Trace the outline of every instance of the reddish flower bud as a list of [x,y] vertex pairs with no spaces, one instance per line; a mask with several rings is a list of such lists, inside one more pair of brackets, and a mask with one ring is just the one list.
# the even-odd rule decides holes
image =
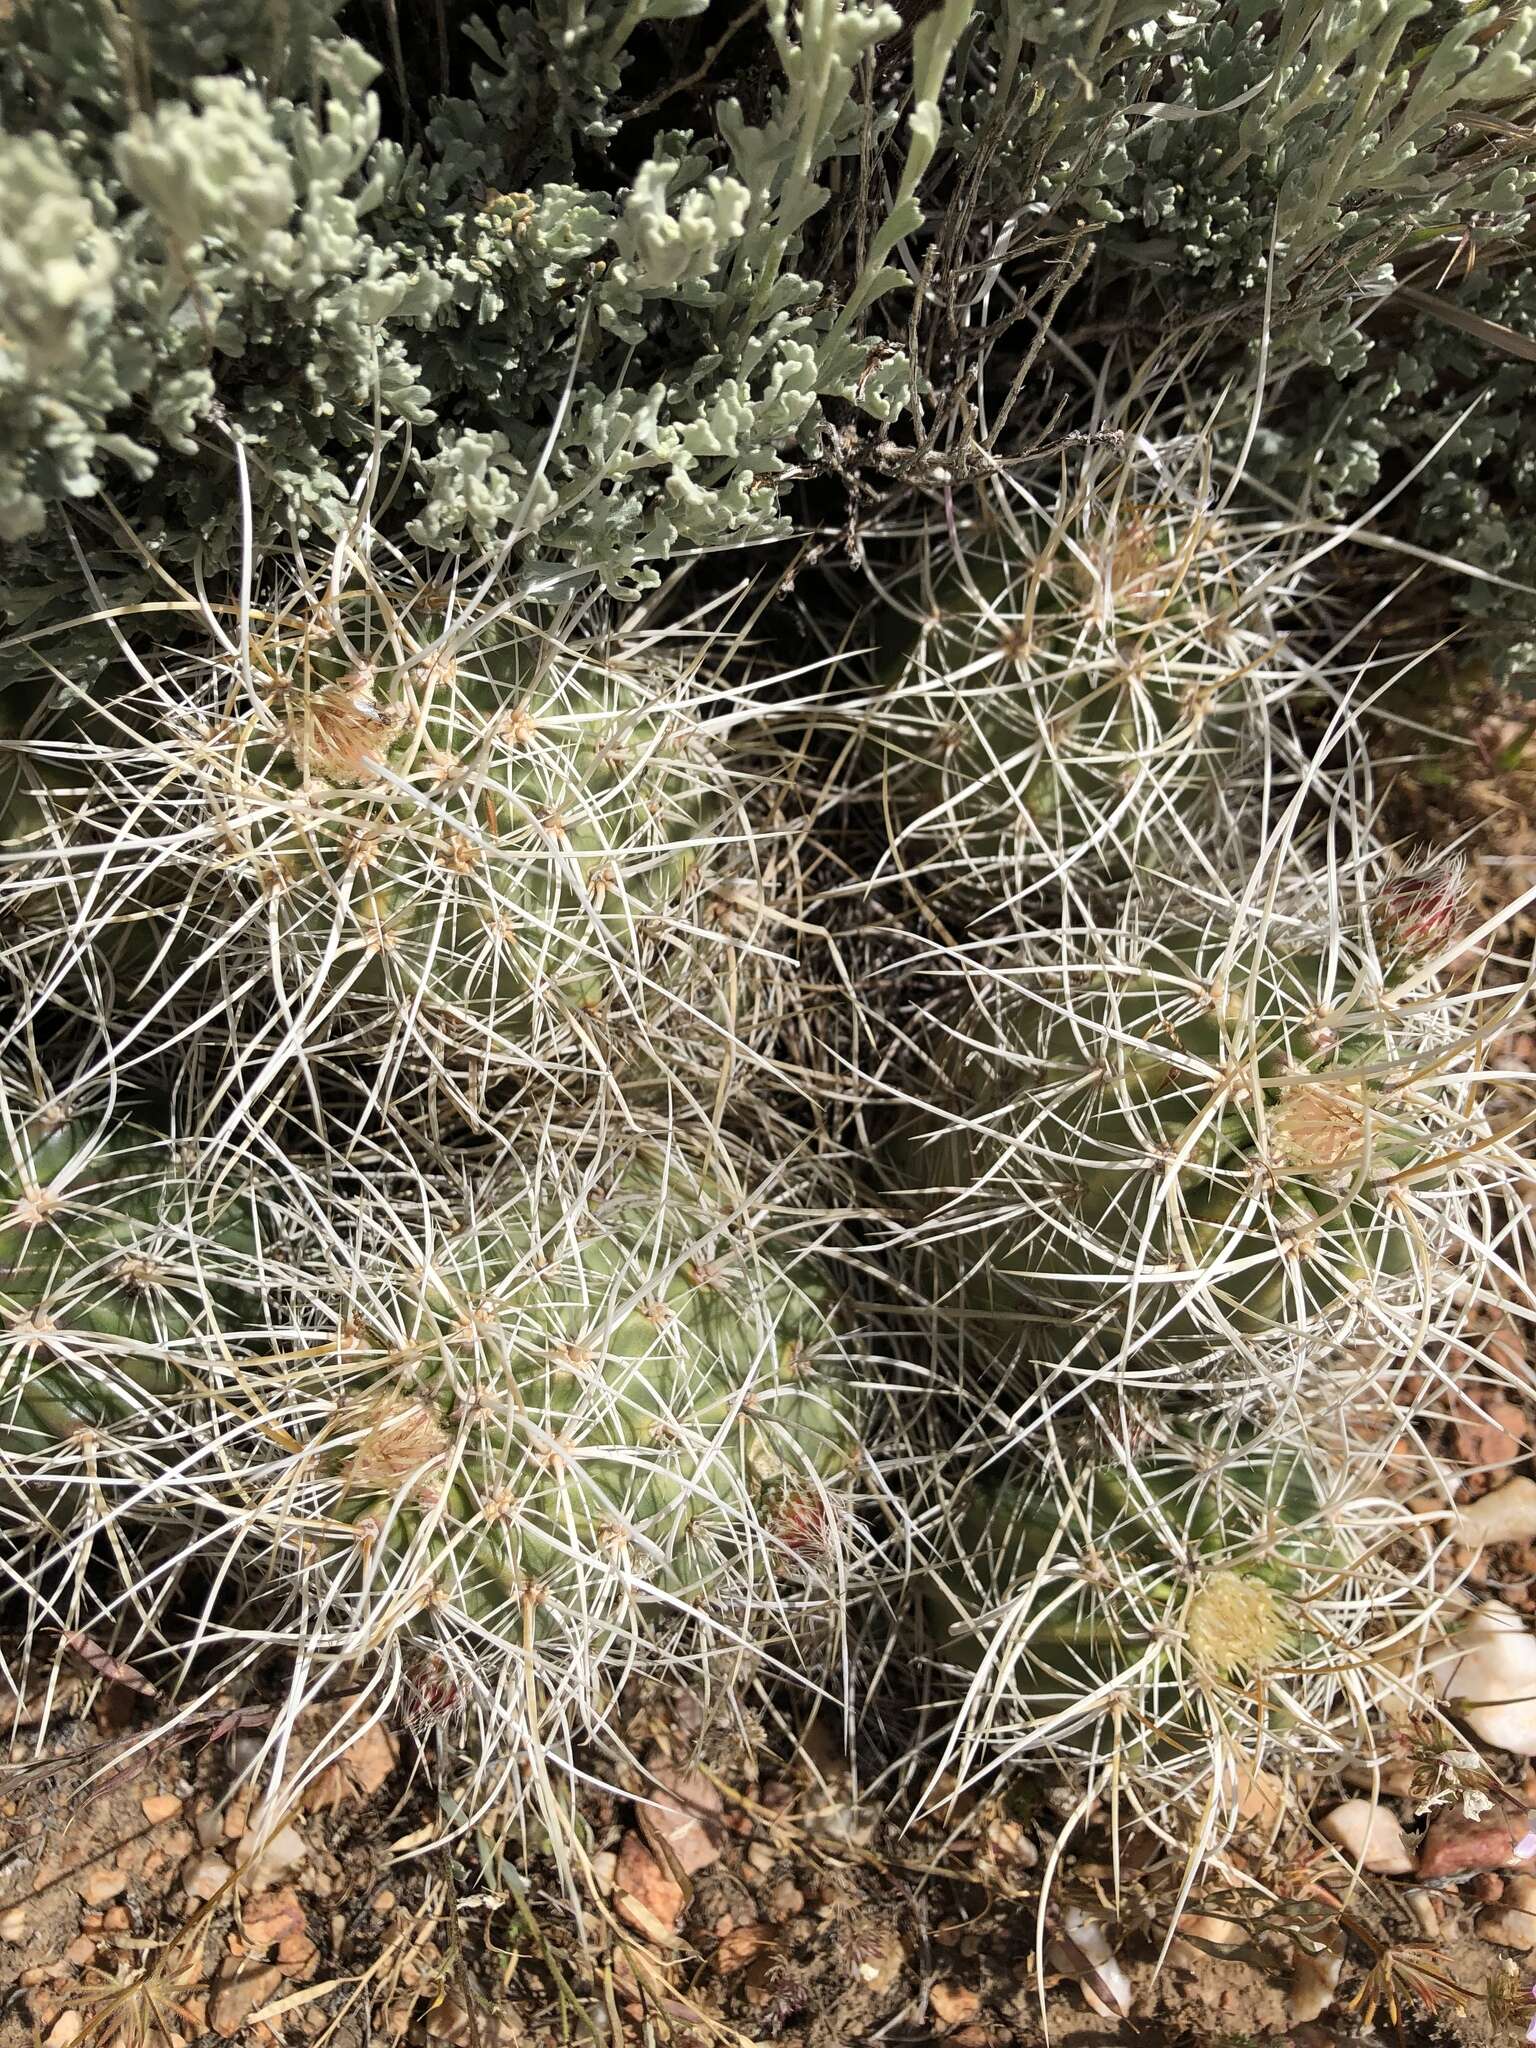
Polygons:
[[405,1726],[418,1731],[440,1725],[463,1712],[464,1698],[460,1685],[447,1661],[439,1652],[418,1655],[407,1668],[403,1678],[402,1717]]
[[1426,956],[1438,950],[1455,935],[1464,908],[1464,871],[1460,861],[1447,861],[1407,870],[1389,879],[1376,897],[1372,907],[1372,927],[1378,943],[1418,956]]

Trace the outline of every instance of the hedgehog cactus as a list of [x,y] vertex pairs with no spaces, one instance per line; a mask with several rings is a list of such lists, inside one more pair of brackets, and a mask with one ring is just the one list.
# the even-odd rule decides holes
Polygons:
[[19,968],[18,937],[41,912],[55,930],[70,917],[67,846],[78,825],[69,783],[55,748],[38,740],[37,731],[55,726],[37,692],[13,688],[0,698],[0,944]]
[[213,732],[204,781],[220,872],[254,903],[265,903],[272,949],[291,1002],[426,1037],[494,1064],[535,1064],[582,1018],[639,1036],[693,964],[699,931],[713,915],[708,885],[727,880],[721,845],[731,798],[686,702],[686,679],[658,657],[562,642],[558,623],[513,616],[471,625],[456,621],[441,592],[423,586],[409,595],[347,590],[326,608],[277,617],[257,649],[258,709]]
[[102,1490],[111,1498],[131,1470],[159,1473],[139,1511],[170,1513],[172,1491],[163,1469],[185,1457],[188,1406],[206,1386],[211,1356],[237,1347],[239,1322],[252,1314],[253,1221],[237,1188],[202,1189],[196,1169],[165,1137],[142,1125],[67,1113],[11,1074],[0,1076],[5,1148],[0,1155],[0,1454],[13,1484],[67,1485],[78,1508]]
[[634,620],[611,632],[593,610],[510,609],[504,599],[391,557],[381,570],[344,542],[327,575],[290,579],[237,645],[212,612],[213,652],[166,651],[119,694],[82,751],[93,842],[71,865],[88,912],[68,917],[69,934],[32,935],[29,959],[92,951],[131,900],[148,926],[126,1021],[150,1038],[159,1013],[187,1030],[222,1018],[262,1068],[279,1033],[289,1062],[317,1048],[360,1055],[372,1072],[431,1071],[466,1102],[487,1077],[534,1078],[559,1091],[600,1074],[673,1078],[706,1043],[695,1068],[714,1080],[725,1039],[751,1032],[754,1003],[768,1000],[772,952],[761,936],[767,827],[749,806],[761,778],[744,749],[726,748],[706,721],[708,637],[670,643]]
[[[864,1443],[864,1400],[826,1274],[757,1240],[746,1208],[669,1147],[603,1168],[570,1152],[455,1203],[427,1186],[327,1195],[291,1234],[310,1248],[291,1273],[291,1329],[272,1349],[300,1360],[265,1378],[241,1365],[230,1405],[261,1395],[261,1431],[252,1431],[242,1514],[255,1527],[296,1531],[308,1658],[388,1651],[410,1715],[473,1695],[483,1666],[509,1672],[508,1652],[533,1655],[539,1701],[558,1700],[589,1728],[614,1669],[674,1669],[761,1646],[792,1662],[837,1639],[859,1548],[853,1505]],[[503,1708],[511,1723],[537,1739],[521,1663]],[[253,1592],[270,1586],[264,1543]]]
[[1128,1413],[1093,1418],[1000,1467],[968,1488],[924,1600],[932,1658],[963,1691],[940,1768],[968,1782],[1012,1761],[1032,1758],[1086,1771],[1165,1827],[1181,1805],[1218,1841],[1236,1824],[1241,1792],[1271,1750],[1289,1762],[1304,1754],[1336,1759],[1362,1739],[1360,1705],[1390,1696],[1395,1659],[1433,1602],[1425,1545],[1415,1565],[1414,1522],[1386,1493],[1372,1493],[1362,1471],[1317,1445],[1259,1433],[1241,1419]]
[[127,798],[114,773],[116,716],[59,692],[16,688],[0,701],[0,966],[16,994],[0,1033],[5,1048],[27,1048],[39,1012],[53,1002],[97,1024],[122,1025],[114,1010],[119,987],[133,988],[155,973],[167,939],[187,913],[169,907],[169,867],[157,852],[154,810]]
[[1411,938],[1442,923],[1443,904],[1399,890],[1387,892],[1380,950],[1368,917],[1314,882],[1287,909],[1255,893],[1201,910],[1190,895],[1157,911],[1128,907],[1109,929],[1075,930],[995,976],[977,1004],[951,1012],[944,1102],[910,1118],[900,1156],[920,1188],[921,1232],[945,1272],[947,1310],[1012,1327],[1027,1355],[1048,1356],[1053,1325],[1152,1385],[1172,1366],[1287,1347],[1297,1361],[1355,1333],[1419,1343],[1425,1320],[1475,1274],[1477,1187],[1508,1164],[1477,1116],[1469,1065],[1480,1022],[1477,992],[1438,993]]
[[870,629],[887,650],[867,721],[883,762],[882,800],[893,826],[895,859],[958,891],[972,908],[994,909],[1044,885],[1091,886],[1202,859],[1213,841],[1230,836],[1242,807],[1241,772],[1267,751],[1283,753],[1283,704],[1304,671],[1277,641],[1268,610],[1281,583],[1277,559],[1229,515],[1207,510],[1208,479],[1170,479],[1172,453],[1137,458],[1106,473],[1100,456],[1059,487],[1000,486],[963,521],[924,539],[914,559],[881,591]]

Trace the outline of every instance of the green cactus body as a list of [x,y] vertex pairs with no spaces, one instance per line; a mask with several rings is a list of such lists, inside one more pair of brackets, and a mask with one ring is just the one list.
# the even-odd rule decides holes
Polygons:
[[317,1568],[366,1607],[367,1586],[385,1581],[411,1590],[400,1602],[520,1642],[530,1621],[539,1634],[590,1644],[622,1627],[637,1606],[734,1617],[770,1609],[787,1582],[831,1568],[860,1443],[859,1406],[827,1283],[814,1266],[755,1257],[738,1242],[716,1186],[668,1177],[642,1162],[599,1197],[502,1201],[465,1223],[364,1221],[332,1359],[285,1395],[284,1426],[304,1442],[302,1494],[334,1534]]
[[[1183,1684],[1177,1669],[1193,1626],[1197,1639],[1207,1635],[1198,1602],[1213,1594],[1223,1612],[1236,1609],[1228,1590],[1240,1585],[1252,1590],[1250,1625],[1207,1645],[1216,1668],[1234,1672],[1276,1662],[1290,1634],[1283,1605],[1303,1584],[1304,1570],[1337,1562],[1337,1551],[1317,1525],[1320,1506],[1315,1483],[1302,1456],[1260,1450],[1218,1469],[1200,1459],[1197,1447],[1179,1446],[1131,1472],[1105,1464],[1089,1467],[1069,1508],[1046,1473],[975,1493],[959,1532],[966,1570],[951,1569],[934,1595],[935,1614],[952,1605],[955,1649],[962,1661],[976,1661],[975,1616],[1034,1586],[1026,1660],[1044,1692],[1054,1684],[1104,1683],[1139,1658],[1139,1635],[1153,1645],[1166,1638],[1167,1660],[1158,1664],[1154,1687]],[[1089,1559],[1104,1558],[1136,1588],[1134,1604],[1104,1599],[1095,1591],[1060,1597]]]
[[988,1702],[988,1734],[1015,1755],[1103,1747],[1109,1726],[1125,1766],[1143,1771],[1143,1797],[1164,1773],[1211,1785],[1211,1740],[1221,1734],[1252,1757],[1256,1746],[1243,1732],[1284,1730],[1289,1708],[1336,1657],[1328,1609],[1365,1553],[1349,1511],[1330,1499],[1314,1454],[1232,1430],[1172,1423],[1133,1451],[1032,1460],[1002,1480],[986,1479],[972,1491],[924,1602],[933,1656],[971,1675],[972,1698],[958,1719],[961,1743],[979,1726],[974,1709]]
[[60,844],[69,834],[68,781],[57,765],[28,744],[24,736],[35,722],[42,692],[15,686],[0,696],[0,934],[22,927],[44,902],[52,905],[53,923],[67,914],[67,892],[47,870],[49,860],[58,861]]
[[190,1219],[186,1172],[172,1161],[165,1139],[135,1125],[119,1125],[104,1135],[93,1121],[53,1121],[35,1114],[12,1121],[9,1155],[0,1171],[0,1451],[15,1470],[34,1460],[47,1464],[54,1448],[85,1432],[112,1437],[125,1431],[174,1432],[174,1411],[192,1373],[198,1374],[239,1290],[232,1265],[249,1243],[249,1232],[229,1217],[205,1230]]
[[1262,726],[1251,669],[1263,640],[1258,621],[1235,622],[1242,609],[1216,524],[1165,503],[1091,516],[1078,504],[1061,524],[1039,514],[998,517],[954,547],[946,542],[895,590],[875,629],[887,647],[873,718],[899,854],[928,865],[986,903],[1030,882],[1071,880],[1093,884],[1174,859],[1227,823],[1234,800],[1233,775]]
[[679,696],[678,678],[657,659],[570,651],[535,623],[515,618],[454,637],[436,593],[424,590],[388,614],[369,596],[342,596],[327,613],[280,620],[256,655],[267,677],[259,716],[224,725],[187,752],[212,817],[208,879],[265,911],[243,922],[305,1015],[333,1013],[365,1036],[395,1030],[496,1066],[530,1064],[579,1017],[620,1041],[643,1034],[696,974],[716,910],[709,888],[729,875],[726,781]]
[[950,1277],[951,1307],[1016,1322],[1089,1324],[1120,1352],[1149,1364],[1270,1340],[1325,1341],[1374,1314],[1412,1317],[1445,1276],[1436,1260],[1435,1200],[1458,1198],[1456,1173],[1435,1174],[1436,1155],[1457,1153],[1456,1082],[1439,1075],[1436,1049],[1451,1037],[1444,1002],[1432,994],[1395,1007],[1390,981],[1359,931],[1327,947],[1297,928],[1233,916],[1192,924],[1178,916],[1069,944],[1065,959],[1012,980],[990,1009],[961,1018],[950,1066],[953,1096],[904,1154],[926,1188],[927,1233]]
[[67,981],[70,996],[79,997],[82,968],[88,981],[102,971],[122,978],[149,958],[152,911],[138,896],[139,861],[129,846],[114,850],[112,839],[122,822],[108,778],[98,779],[97,768],[109,755],[110,724],[71,702],[61,708],[41,690],[16,687],[0,701],[0,964],[31,1000]]

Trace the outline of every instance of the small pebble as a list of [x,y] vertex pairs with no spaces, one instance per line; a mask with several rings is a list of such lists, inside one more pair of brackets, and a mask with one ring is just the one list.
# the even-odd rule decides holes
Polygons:
[[214,1897],[222,1890],[233,1874],[230,1866],[223,1857],[208,1852],[188,1859],[181,1869],[181,1883],[192,1898],[206,1902]]
[[1514,1541],[1526,1541],[1536,1536],[1536,1480],[1520,1475],[1461,1509],[1456,1517],[1454,1530],[1456,1541],[1471,1549]]
[[129,1881],[127,1872],[116,1868],[88,1872],[79,1885],[80,1896],[89,1905],[102,1905],[119,1896],[126,1888]]
[[1317,2020],[1332,2004],[1342,1970],[1344,1955],[1325,1952],[1320,1954],[1303,1953],[1296,1958],[1286,1996],[1287,2014],[1293,2026]]
[[1526,1953],[1536,1950],[1536,1877],[1516,1874],[1506,1882],[1502,1902],[1487,1907],[1476,1916],[1477,1931],[1483,1938],[1503,1947]]
[[1344,1853],[1350,1862],[1374,1874],[1405,1875],[1413,1871],[1415,1862],[1396,1817],[1388,1810],[1365,1798],[1347,1800],[1330,1812],[1321,1823],[1321,1833]]
[[744,1927],[733,1929],[722,1936],[714,1955],[714,1966],[717,1973],[723,1976],[732,1974],[748,1965],[774,1943],[769,1929],[758,1924]]
[[[1500,1394],[1481,1393],[1475,1398],[1462,1394],[1456,1407],[1467,1417],[1455,1424],[1456,1459],[1465,1467],[1494,1472],[1513,1463],[1521,1454],[1527,1423],[1521,1408]],[[1518,1350],[1515,1369],[1523,1378],[1525,1369],[1523,1349]],[[1490,1352],[1496,1340],[1489,1340]]]
[[676,1923],[685,1902],[682,1887],[666,1874],[636,1833],[626,1833],[621,1844],[615,1880],[615,1908],[619,1917],[656,1946],[665,1946],[676,1940]]
[[1417,1871],[1421,1878],[1467,1877],[1481,1871],[1501,1871],[1513,1863],[1517,1834],[1524,1826],[1496,1812],[1470,1820],[1456,1807],[1439,1810],[1432,1819],[1418,1850]]
[[1237,1766],[1234,1787],[1238,1814],[1246,1821],[1259,1829],[1269,1829],[1283,1817],[1287,1808],[1285,1789],[1276,1775],[1243,1762]]
[[1376,1770],[1363,1766],[1347,1766],[1341,1774],[1344,1781],[1364,1793],[1394,1799],[1408,1796],[1412,1791],[1415,1772],[1415,1766],[1407,1760],[1383,1762]]
[[154,1825],[158,1825],[175,1817],[181,1812],[183,1802],[175,1794],[154,1794],[141,1801],[141,1808],[147,1821]]
[[259,1894],[246,1902],[240,1924],[247,1946],[253,1949],[268,1949],[305,1930],[305,1913],[297,1894],[290,1886]]
[[722,1796],[713,1784],[701,1773],[681,1770],[656,1757],[650,1764],[650,1782],[636,1801],[636,1817],[640,1833],[662,1866],[670,1871],[674,1864],[690,1877],[713,1864],[720,1856]]
[[277,1996],[284,1983],[282,1971],[275,1965],[228,1963],[220,1968],[209,2005],[208,2020],[214,2032],[225,2038],[231,2038],[243,2030],[251,2013]]
[[786,1878],[775,1885],[768,1899],[770,1917],[779,1922],[789,1921],[802,1911],[805,1905],[804,1893]]
[[930,1990],[930,2004],[935,2016],[945,2028],[951,2029],[969,2024],[977,2015],[980,2005],[979,1994],[950,1980],[938,1980]]
[[[291,1824],[286,1824],[264,1839],[254,1824],[248,1831],[243,1825],[235,1852],[236,1866],[252,1889],[261,1889],[278,1884],[308,1860],[310,1853],[308,1844]],[[318,1892],[322,1888],[317,1884],[313,1888]]]
[[1536,1755],[1536,1641],[1519,1614],[1499,1600],[1489,1600],[1479,1607],[1439,1654],[1430,1676],[1438,1697],[1482,1742],[1525,1756]]
[[1062,1951],[1058,1964],[1078,1979],[1086,1992],[1091,1992],[1099,2008],[1122,2017],[1129,2015],[1134,2000],[1130,1980],[1113,1951],[1105,1923],[1078,1907],[1069,1905],[1062,1908],[1061,1927],[1066,1943],[1055,1945]]

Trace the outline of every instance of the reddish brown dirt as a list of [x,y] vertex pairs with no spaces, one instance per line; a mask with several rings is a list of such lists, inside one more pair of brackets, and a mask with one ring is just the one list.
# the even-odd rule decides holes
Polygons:
[[[1145,1841],[1124,1841],[1114,1947],[1129,1976],[1135,2020],[1117,2015],[1082,1956],[1061,1941],[1063,1906],[1085,1907],[1113,1926],[1117,1909],[1107,1833],[1090,1831],[1062,1866],[1044,1926],[1044,1979],[1035,1972],[1040,1883],[1057,1827],[1047,1803],[1011,1816],[994,1803],[974,1807],[956,1828],[908,1826],[876,1800],[860,1800],[834,1746],[814,1728],[793,1753],[738,1725],[700,1731],[692,1703],[656,1700],[638,1708],[628,1734],[654,1775],[579,1802],[593,1890],[579,1927],[542,1856],[498,1858],[488,1836],[434,1849],[434,1794],[411,1736],[378,1729],[312,1789],[280,1839],[276,1868],[241,1869],[251,1815],[232,1785],[242,1737],[207,1727],[122,1761],[124,1746],[156,1730],[153,1708],[123,1688],[74,1672],[39,1757],[37,1730],[17,1730],[0,1815],[0,2048],[70,2048],[79,2040],[143,2048],[222,2042],[476,2044],[481,2048],[564,2048],[600,2033],[625,2043],[949,2044],[949,2048],[1135,2048],[1334,2048],[1395,2039],[1382,2008],[1373,2034],[1348,2009],[1383,1952],[1426,1958],[1464,1989],[1467,2016],[1433,2032],[1424,1998],[1405,1996],[1403,2041],[1488,2045],[1521,2034],[1491,2030],[1486,1994],[1500,1983],[1501,1953],[1473,1937],[1473,1918],[1497,1884],[1484,1878],[1422,1894],[1436,1934],[1427,1948],[1402,1884],[1372,1879],[1347,1902],[1353,1927],[1335,2002],[1316,2024],[1298,2019],[1300,1950],[1336,1936],[1348,1881],[1306,1828],[1304,1787],[1292,1787],[1276,1843],[1261,1857],[1259,1831],[1236,1852],[1304,1905],[1217,1930],[1196,1921],[1157,1963],[1178,1878]],[[1227,1897],[1196,1901],[1209,1915],[1233,1910]]]

